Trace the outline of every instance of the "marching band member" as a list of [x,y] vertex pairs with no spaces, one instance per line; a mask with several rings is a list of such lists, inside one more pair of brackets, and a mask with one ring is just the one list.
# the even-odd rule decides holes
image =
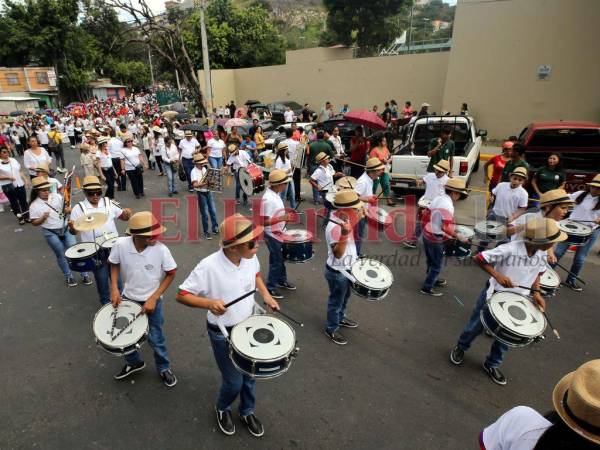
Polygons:
[[[66,279],[66,283],[70,288],[78,285],[72,274],[65,256],[65,251],[70,247],[76,244],[75,236],[67,230],[64,230],[63,209],[64,198],[59,194],[50,194],[51,185],[48,181],[41,177],[36,177],[32,179],[32,189],[29,207],[29,215],[31,222],[34,226],[41,226],[43,230],[43,234],[49,246],[55,254],[58,264]],[[83,285],[89,285],[93,283],[86,272],[81,273]],[[66,206],[64,213],[69,213],[70,209]]]
[[[332,206],[326,199],[326,194],[333,189],[334,179],[345,176],[341,173],[336,171],[330,163],[330,158],[328,154],[324,152],[320,152],[315,158],[315,162],[317,163],[317,167],[309,178],[309,182],[314,190],[318,191],[326,209],[326,217],[328,218],[330,214]],[[325,228],[327,222],[323,222],[323,227]]]
[[[277,154],[275,159],[274,168],[285,171],[287,175],[293,179],[293,174],[294,170],[289,157],[288,148],[288,144],[285,142],[280,142],[277,147]],[[289,199],[290,207],[295,210],[297,206],[294,183],[291,182],[286,185],[286,188],[280,195],[284,203],[285,203],[286,198]]]
[[192,185],[197,192],[198,204],[202,222],[205,240],[211,240],[212,236],[209,230],[208,222],[209,214],[212,225],[213,234],[218,234],[218,224],[216,216],[216,210],[213,195],[209,190],[207,177],[208,169],[207,167],[208,163],[204,155],[196,152],[193,156],[194,167],[190,173]]
[[230,155],[226,163],[227,166],[231,167],[235,177],[235,194],[236,204],[240,205],[240,193],[242,194],[243,204],[247,206],[248,198],[246,193],[242,191],[239,171],[253,161],[247,151],[240,148],[234,144],[230,144],[228,148]]
[[[539,291],[540,281],[540,275],[546,271],[547,257],[546,253],[554,244],[565,240],[568,236],[559,230],[554,220],[546,218],[536,218],[526,223],[523,240],[515,240],[478,254],[474,257],[475,261],[490,277],[476,302],[470,318],[450,355],[451,362],[457,365],[461,364],[464,358],[464,354],[470,347],[475,338],[484,330],[480,317],[480,313],[487,300],[496,292],[510,291],[523,295],[530,295],[540,310],[545,311],[545,301]],[[495,339],[483,365],[485,371],[496,384],[507,385],[507,379],[498,368],[508,347]],[[520,286],[531,287],[534,291]]]
[[351,292],[351,284],[348,278],[339,271],[348,271],[358,258],[353,235],[353,228],[362,217],[364,205],[355,191],[349,190],[344,190],[336,193],[333,205],[334,211],[331,219],[327,223],[325,230],[328,254],[324,275],[329,287],[329,293],[327,309],[327,320],[324,332],[333,342],[339,345],[344,345],[348,342],[346,338],[338,332],[340,327],[357,328],[359,324],[346,316],[347,305]]
[[[354,189],[363,203],[372,205],[373,207],[377,207],[378,198],[373,193],[373,189],[374,181],[378,179],[385,170],[385,166],[379,159],[374,157],[367,160],[365,171],[363,173],[357,180]],[[364,233],[366,225],[366,217],[362,217],[358,222],[353,234],[357,255],[361,254],[362,241],[364,237]]]
[[[570,194],[570,198],[574,201],[575,205],[569,219],[576,221],[581,221],[591,227],[593,231],[588,241],[583,245],[577,247],[569,275],[563,284],[576,292],[580,292],[584,289],[576,283],[575,278],[581,271],[588,253],[593,247],[600,233],[600,174],[595,176],[591,182],[586,184],[586,189]],[[555,253],[558,262],[567,250],[570,244],[566,241],[556,246]]]
[[291,283],[287,280],[287,274],[285,264],[283,259],[281,234],[285,226],[286,222],[290,220],[290,215],[285,212],[285,208],[279,193],[286,191],[287,185],[292,180],[283,170],[275,169],[269,173],[269,185],[262,197],[260,205],[260,216],[264,226],[265,238],[269,252],[269,272],[267,282],[267,287],[271,296],[277,299],[283,298],[282,294],[275,287],[280,287],[291,291],[296,290],[296,286]]
[[[118,235],[117,229],[115,223],[115,219],[119,219],[125,221],[129,220],[131,216],[131,210],[128,208],[122,208],[119,204],[107,197],[101,198],[102,194],[102,187],[99,179],[95,176],[86,176],[83,181],[82,188],[85,195],[86,199],[76,204],[72,209],[68,225],[70,232],[74,235],[80,234],[80,238],[81,242],[97,242],[95,239],[105,237],[101,241],[107,240],[107,236]],[[103,264],[93,271],[100,302],[103,305],[110,302],[110,272],[107,264]],[[99,228],[95,230],[78,232],[73,225],[76,220],[91,213],[102,213],[108,216],[107,221]]]
[[[162,326],[164,322],[162,307],[162,295],[172,282],[175,276],[177,266],[168,248],[156,239],[166,230],[148,210],[131,215],[126,232],[129,236],[119,238],[115,243],[109,256],[111,285],[111,301],[114,307],[118,306],[122,299],[134,301],[141,305],[143,313],[148,315],[149,326],[148,343],[153,348],[156,367],[164,384],[168,387],[172,387],[177,383],[177,379],[171,370]],[[120,380],[146,367],[145,363],[141,358],[139,352],[136,351],[125,356],[126,364],[114,378]],[[123,282],[123,291],[119,291],[118,282],[120,276]]]
[[229,344],[226,336],[222,334],[220,324],[229,334],[235,325],[243,321],[253,314],[254,304],[254,295],[249,296],[228,308],[225,303],[257,289],[270,309],[279,310],[279,305],[271,296],[261,277],[259,260],[256,256],[263,227],[252,223],[249,219],[239,214],[235,214],[226,218],[220,225],[221,237],[220,250],[202,259],[179,287],[177,300],[184,305],[208,310],[207,317],[207,328],[215,360],[223,378],[215,407],[218,426],[225,435],[233,435],[235,431],[231,410],[231,405],[239,395],[240,400],[239,409],[240,418],[254,437],[261,437],[264,433],[264,427],[255,415],[256,383],[255,379],[239,372],[235,367],[229,357]]
[[29,183],[29,179],[25,177],[20,163],[14,158],[10,157],[10,150],[6,147],[0,147],[0,184],[2,191],[6,196],[10,202],[11,208],[18,220],[20,225],[24,225],[28,217],[28,207],[26,195],[26,187]]
[[50,169],[48,163],[41,163],[36,169],[36,176],[41,177],[47,180],[51,185],[50,189],[50,193],[62,193],[62,189],[63,187],[61,182],[55,178],[50,177]]
[[466,238],[457,232],[454,226],[454,204],[459,200],[465,199],[468,195],[465,182],[457,178],[453,178],[448,180],[444,187],[445,193],[439,195],[433,199],[429,207],[429,217],[428,226],[426,225],[423,242],[426,256],[427,270],[427,274],[420,292],[423,294],[434,296],[439,296],[444,295],[440,292],[434,291],[434,286],[443,286],[447,285],[447,280],[438,277],[442,269],[444,254],[444,242],[449,238],[458,240],[462,242],[468,242]]

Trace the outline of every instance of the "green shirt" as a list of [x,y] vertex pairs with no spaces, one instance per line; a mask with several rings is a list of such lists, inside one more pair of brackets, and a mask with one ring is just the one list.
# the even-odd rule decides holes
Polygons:
[[538,189],[543,193],[552,190],[557,189],[565,180],[565,173],[561,170],[555,170],[548,167],[542,167],[536,172],[535,177]]
[[329,155],[330,158],[333,158],[334,154],[333,146],[329,143],[324,140],[316,140],[309,145],[309,161],[312,166],[317,164],[315,160],[316,156],[320,153],[323,152]]
[[510,181],[510,174],[518,167],[523,167],[529,170],[529,165],[526,161],[522,160],[521,160],[516,163],[511,160],[508,160],[504,168],[502,173],[501,182],[506,182]]
[[[453,140],[449,140],[444,143],[430,159],[429,164],[427,168],[427,172],[434,172],[433,166],[440,161],[444,159],[450,162],[450,159],[454,156],[455,150],[455,144]],[[431,150],[438,145],[438,138],[435,138],[430,141],[429,150]]]

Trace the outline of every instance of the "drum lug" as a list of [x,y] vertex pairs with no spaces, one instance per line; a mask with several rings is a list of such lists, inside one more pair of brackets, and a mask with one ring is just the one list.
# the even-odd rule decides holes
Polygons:
[[290,353],[289,358],[296,358],[299,352],[299,347],[295,347],[293,351]]

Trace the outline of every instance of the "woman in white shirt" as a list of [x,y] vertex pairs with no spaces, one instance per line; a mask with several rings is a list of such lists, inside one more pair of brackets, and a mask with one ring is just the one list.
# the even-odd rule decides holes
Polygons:
[[173,142],[173,138],[167,136],[164,140],[161,157],[167,179],[168,194],[170,198],[174,194],[178,194],[175,183],[175,178],[178,174],[179,158],[179,154],[178,147]]
[[0,149],[0,185],[4,194],[5,194],[9,201],[13,212],[19,220],[19,224],[23,225],[28,217],[28,206],[26,196],[26,188],[28,181],[22,172],[20,163],[15,159],[10,157],[10,152],[5,146]]
[[41,164],[47,163],[49,167],[51,165],[52,159],[48,153],[43,147],[39,146],[38,141],[36,137],[33,136],[29,138],[29,148],[24,153],[24,166],[27,168],[30,178],[34,178],[36,175],[35,169]]
[[154,144],[152,134],[149,129],[148,126],[144,125],[141,133],[142,147],[145,153],[151,169],[154,170],[154,164],[151,157],[152,153],[152,148]]
[[106,183],[107,188],[104,196],[114,200],[114,185],[117,174],[113,166],[110,152],[108,150],[108,144],[109,138],[105,136],[101,136],[98,140],[98,150],[97,154],[99,159],[100,166],[102,173],[101,179]]
[[132,189],[136,199],[138,199],[145,195],[144,193],[143,178],[143,170],[148,168],[143,157],[139,149],[133,146],[133,136],[127,132],[123,137],[123,147],[121,150],[121,173],[127,174],[131,184]]
[[159,176],[164,176],[164,172],[162,162],[162,155],[164,151],[165,144],[162,131],[157,125],[152,129],[154,136],[153,154],[157,166],[159,170]]
[[[340,132],[338,127],[335,127],[332,132],[332,134],[328,139],[332,144],[335,150],[337,158],[342,158],[345,156],[344,147],[342,143],[341,138],[339,134]],[[335,165],[336,170],[341,171],[342,169],[342,163],[337,161],[336,161]]]
[[220,137],[219,135],[216,135],[207,142],[208,151],[209,159],[208,157],[210,167],[220,169],[223,165],[226,144]]
[[[285,171],[288,176],[292,177],[293,169],[289,157],[288,150],[288,146],[284,141],[278,145],[277,150],[277,155],[275,161],[275,169],[280,169]],[[285,190],[279,194],[284,204],[287,197],[288,198],[292,209],[296,209],[297,206],[295,192],[294,183],[287,183],[287,186]]]

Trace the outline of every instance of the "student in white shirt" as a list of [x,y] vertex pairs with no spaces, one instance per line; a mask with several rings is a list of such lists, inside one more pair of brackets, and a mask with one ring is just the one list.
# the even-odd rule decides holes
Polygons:
[[194,167],[193,156],[196,151],[200,148],[200,144],[193,135],[192,130],[186,130],[184,133],[184,139],[180,141],[178,147],[180,150],[181,162],[185,171],[188,182],[188,189],[191,193],[193,190],[191,179],[191,172]]
[[260,205],[260,217],[265,228],[265,238],[269,252],[269,273],[267,281],[267,287],[272,297],[278,299],[284,298],[282,294],[276,290],[276,286],[289,290],[296,290],[296,286],[291,283],[287,280],[287,274],[282,251],[282,232],[285,226],[286,222],[290,220],[290,214],[285,213],[285,207],[279,194],[286,189],[286,185],[292,181],[284,171],[277,169],[273,169],[269,175],[269,185],[262,197]]
[[292,138],[293,134],[292,127],[285,129],[285,133],[286,139],[281,143],[285,143],[288,147],[288,155],[293,167],[293,174],[292,174],[295,196],[296,204],[300,202],[301,198],[300,194],[301,192],[302,164],[297,164],[297,151],[301,151],[304,152],[304,144],[299,148],[299,142]]
[[310,177],[309,182],[314,189],[316,189],[324,200],[324,205],[327,211],[326,216],[328,218],[331,210],[331,205],[325,198],[328,191],[333,189],[334,178],[342,177],[344,173],[336,172],[330,162],[330,158],[326,153],[321,152],[316,156],[315,161],[318,165]]
[[164,167],[164,170],[167,176],[168,194],[170,198],[174,194],[178,194],[176,186],[176,177],[178,176],[179,156],[179,151],[171,136],[167,136],[164,141],[163,152],[161,156]]
[[[385,165],[377,158],[370,158],[366,164],[366,169],[356,182],[354,189],[362,202],[367,204],[371,207],[377,207],[378,198],[373,193],[373,186],[374,182],[385,170]],[[358,223],[354,231],[354,238],[357,252],[360,256],[361,252],[362,243],[364,236],[364,232],[367,222],[366,217],[362,217]]]
[[[73,287],[77,285],[66,259],[65,252],[68,248],[76,244],[75,236],[65,229],[66,224],[63,217],[63,213],[68,214],[71,208],[66,207],[63,209],[64,198],[59,194],[51,194],[49,190],[51,186],[49,182],[41,177],[36,177],[31,180],[33,186],[29,207],[29,216],[32,225],[41,227],[47,243],[54,253],[56,257],[58,265],[65,277],[66,283],[69,287]],[[88,285],[92,283],[86,271],[81,273],[83,284]]]
[[110,133],[112,137],[108,140],[108,150],[111,156],[112,163],[116,174],[117,188],[118,191],[126,191],[126,176],[124,172],[122,172],[121,161],[122,156],[121,151],[123,147],[123,143],[120,138],[116,137],[114,129],[111,129]]
[[[484,330],[480,316],[481,311],[487,300],[496,292],[509,291],[525,296],[531,295],[532,299],[541,311],[545,311],[545,301],[539,291],[540,277],[547,269],[547,250],[556,243],[564,241],[567,237],[565,233],[561,232],[554,220],[546,218],[538,218],[530,221],[526,224],[523,240],[510,242],[480,253],[475,256],[474,260],[490,277],[476,302],[470,318],[450,355],[451,362],[457,365],[462,363],[465,352],[470,348],[472,343]],[[483,365],[484,370],[496,384],[507,385],[507,379],[498,368],[508,347],[504,344],[494,339],[490,352]]]
[[162,155],[164,151],[165,143],[161,127],[155,126],[152,129],[154,136],[152,149],[154,158],[157,166],[159,170],[159,176],[164,176],[164,172],[162,162]]
[[189,307],[207,309],[207,328],[215,360],[221,373],[222,382],[215,407],[218,426],[225,435],[232,435],[236,432],[231,411],[233,402],[240,396],[239,413],[252,436],[259,437],[264,434],[264,427],[255,415],[256,389],[256,379],[238,372],[229,357],[229,344],[221,329],[230,333],[233,327],[253,314],[255,302],[253,294],[227,308],[226,304],[243,295],[257,289],[270,310],[280,310],[279,305],[271,296],[260,274],[260,264],[256,255],[263,228],[238,213],[226,218],[220,225],[221,249],[201,260],[179,287],[177,301]]
[[240,175],[239,171],[253,161],[247,151],[243,150],[231,143],[228,148],[230,155],[226,163],[231,169],[234,174],[236,186],[235,187],[235,194],[236,204],[240,205],[240,192],[242,195],[243,204],[247,205],[248,198],[246,193],[242,191],[239,175]]
[[444,294],[433,289],[435,287],[448,285],[444,278],[438,278],[443,266],[445,243],[448,239],[454,239],[463,242],[467,242],[466,238],[458,233],[454,227],[454,205],[457,201],[465,199],[468,195],[465,182],[459,178],[449,179],[445,186],[445,193],[438,196],[432,201],[429,207],[428,223],[426,223],[423,241],[427,266],[426,277],[421,288],[420,293],[437,297]]
[[[162,307],[162,296],[174,279],[177,266],[168,248],[157,240],[166,230],[149,211],[142,211],[135,214],[129,219],[127,233],[131,236],[118,238],[111,251],[109,258],[111,277],[111,303],[117,308],[122,299],[134,301],[141,305],[143,313],[148,316],[149,327],[148,342],[153,350],[156,368],[164,384],[168,387],[173,387],[178,381],[171,370],[162,326],[164,322]],[[126,365],[113,377],[119,381],[144,368],[145,364],[138,351],[125,355]],[[121,292],[118,285],[119,276],[122,280],[123,288]]]
[[[600,233],[600,174],[597,174],[590,183],[587,183],[585,189],[569,195],[575,204],[573,211],[568,218],[575,221],[582,221],[582,223],[591,227],[593,231],[588,241],[583,246],[577,246],[570,272],[571,272],[563,284],[576,292],[580,292],[584,289],[576,283],[575,276],[579,275],[584,265],[586,257],[595,244]],[[558,262],[563,257],[570,245],[567,241],[556,246],[555,253]]]
[[[293,170],[291,162],[288,156],[288,147],[285,141],[278,144],[277,149],[277,155],[275,161],[275,168],[282,170],[291,178],[293,174]],[[286,188],[280,195],[285,204],[286,197],[290,203],[290,207],[295,210],[297,206],[294,185],[291,181],[290,183],[287,183]]]
[[19,162],[15,159],[10,157],[10,151],[5,146],[0,149],[0,185],[3,192],[9,200],[13,213],[17,217],[19,224],[24,225],[29,216],[27,212],[29,208],[26,197],[26,188],[28,183],[28,179],[24,175]]
[[126,173],[130,181],[133,192],[136,199],[139,199],[144,196],[143,170],[148,168],[144,159],[138,148],[133,145],[134,137],[128,133],[123,136],[123,147],[120,152],[121,154],[121,174]]
[[192,184],[197,193],[199,210],[201,217],[205,239],[211,240],[212,236],[210,232],[208,223],[209,215],[211,220],[213,234],[217,234],[219,225],[217,220],[216,211],[214,200],[212,193],[207,187],[208,183],[207,177],[208,169],[208,162],[202,154],[196,153],[193,157],[195,166],[191,173]]
[[50,193],[57,193],[62,194],[62,190],[63,186],[60,181],[50,176],[50,169],[46,162],[36,168],[36,176],[41,177],[47,180],[51,185],[50,189]]

